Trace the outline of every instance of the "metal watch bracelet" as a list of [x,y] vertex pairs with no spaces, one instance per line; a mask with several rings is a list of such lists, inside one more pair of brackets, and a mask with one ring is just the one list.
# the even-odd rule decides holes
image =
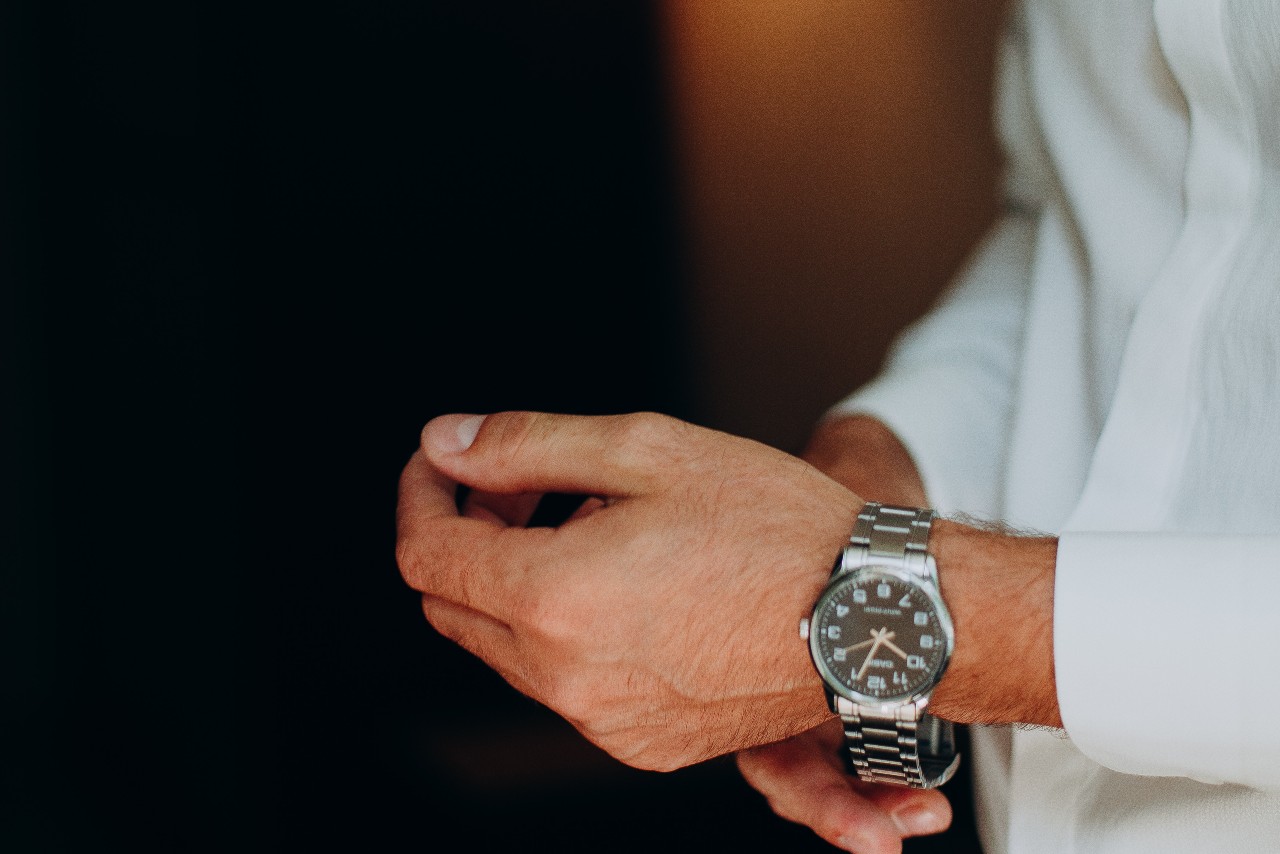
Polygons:
[[[831,707],[843,720],[845,739],[844,757],[850,771],[866,782],[900,784],[916,788],[935,788],[951,778],[959,764],[953,724],[923,712],[916,703],[906,703],[895,709],[883,710],[859,705],[846,698],[832,694]],[[859,514],[849,545],[844,549],[832,575],[870,564],[886,563],[898,566],[923,579],[932,580],[927,548],[934,511],[927,509],[899,507],[868,501]]]

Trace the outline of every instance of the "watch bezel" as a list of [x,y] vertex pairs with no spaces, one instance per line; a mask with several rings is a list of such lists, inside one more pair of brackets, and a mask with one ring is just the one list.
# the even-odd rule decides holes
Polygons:
[[[808,643],[811,658],[824,684],[835,694],[860,706],[878,708],[896,708],[909,704],[924,704],[947,670],[955,645],[954,629],[949,612],[936,585],[932,580],[898,566],[879,564],[868,564],[852,568],[833,577],[824,589],[811,611]],[[820,649],[819,615],[844,583],[863,575],[870,576],[888,576],[921,589],[935,611],[944,641],[941,664],[931,680],[911,693],[886,697],[877,697],[854,691],[842,683],[830,670],[823,659]]]

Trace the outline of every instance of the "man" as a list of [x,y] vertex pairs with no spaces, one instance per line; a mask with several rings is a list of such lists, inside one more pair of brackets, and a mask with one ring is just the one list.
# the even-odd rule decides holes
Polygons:
[[[824,419],[802,461],[757,444],[654,415],[584,418],[526,413],[444,417],[431,422],[402,479],[399,554],[406,580],[423,594],[427,619],[618,758],[642,768],[671,769],[736,750],[745,777],[783,814],[851,852],[894,851],[903,837],[945,828],[950,810],[915,750],[917,724],[933,718],[977,724],[973,736],[980,829],[987,852],[1273,851],[1280,836],[1280,730],[1270,722],[1280,688],[1280,268],[1280,149],[1273,132],[1280,107],[1280,10],[1267,0],[1027,0],[1014,13],[1003,50],[999,118],[1008,158],[1007,211],[938,307],[901,339],[884,374]],[[864,776],[874,728],[866,709],[816,674],[814,653],[795,634],[826,586],[833,562],[885,517],[871,500],[939,512],[912,516],[906,545],[928,550],[954,631],[949,664],[897,736],[875,746],[910,786],[856,781],[834,757],[844,748]],[[899,671],[892,650],[906,633],[872,626],[832,652],[858,690]],[[594,496],[559,529],[523,529],[538,495],[554,490]],[[454,502],[456,483],[472,488],[460,513]],[[1009,523],[980,525],[962,513]]]

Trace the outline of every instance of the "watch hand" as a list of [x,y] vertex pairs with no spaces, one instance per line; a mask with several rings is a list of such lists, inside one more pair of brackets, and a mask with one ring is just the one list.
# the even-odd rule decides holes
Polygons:
[[854,681],[860,681],[865,673],[884,639],[882,635],[877,635],[870,651]]
[[892,637],[894,633],[890,632],[883,640],[886,647],[887,647],[905,660],[909,656],[895,644],[888,639]]
[[872,630],[873,640],[864,641],[860,643],[844,648],[844,652],[848,652],[857,649],[872,643],[877,639],[882,641],[905,658],[905,654],[895,645],[890,643],[890,639],[894,638],[897,633],[883,629],[877,633],[876,630]]
[[847,653],[871,644],[875,641],[872,640],[865,641],[842,648],[843,652]]

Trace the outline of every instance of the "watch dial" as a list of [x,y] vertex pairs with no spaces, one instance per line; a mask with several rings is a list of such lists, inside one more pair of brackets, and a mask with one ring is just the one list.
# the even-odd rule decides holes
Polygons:
[[946,665],[950,642],[949,625],[926,589],[903,577],[869,568],[853,572],[830,589],[819,602],[811,622],[811,648],[818,666],[829,679],[855,694],[884,701],[905,699],[933,685]]

